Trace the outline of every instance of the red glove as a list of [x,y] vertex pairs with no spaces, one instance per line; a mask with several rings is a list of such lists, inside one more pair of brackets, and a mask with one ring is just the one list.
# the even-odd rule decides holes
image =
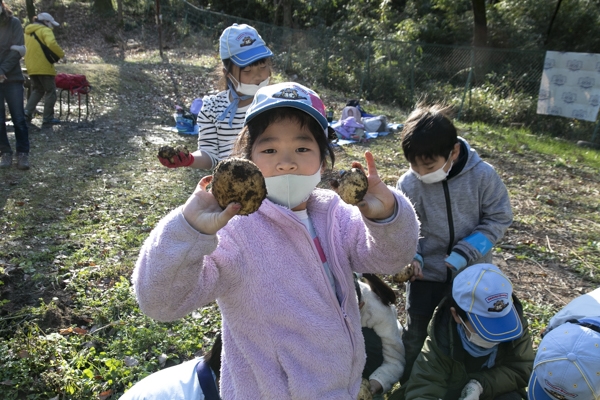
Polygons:
[[161,164],[169,168],[187,167],[191,165],[194,161],[194,157],[191,153],[187,153],[180,151],[175,155],[171,159],[158,156],[158,158]]

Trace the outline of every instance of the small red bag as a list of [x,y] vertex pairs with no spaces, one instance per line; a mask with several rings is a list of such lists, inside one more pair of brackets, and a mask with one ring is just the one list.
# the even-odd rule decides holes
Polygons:
[[87,79],[85,75],[74,74],[58,73],[55,78],[56,87],[62,89],[69,90],[73,94],[88,94],[91,90],[91,86]]

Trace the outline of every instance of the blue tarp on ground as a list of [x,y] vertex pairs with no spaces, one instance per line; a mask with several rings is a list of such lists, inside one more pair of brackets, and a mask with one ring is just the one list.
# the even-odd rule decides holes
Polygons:
[[[403,124],[388,124],[388,131],[384,132],[365,132],[366,139],[374,139],[381,136],[386,136],[392,132],[397,132],[403,129]],[[341,146],[349,144],[358,143],[360,141],[345,139],[339,139],[333,144],[336,145]],[[330,125],[336,122],[337,121],[333,121]]]

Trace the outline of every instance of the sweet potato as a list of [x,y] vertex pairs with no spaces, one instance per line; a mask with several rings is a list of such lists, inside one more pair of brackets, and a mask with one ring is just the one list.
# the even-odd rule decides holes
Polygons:
[[167,159],[172,163],[176,162],[175,161],[175,157],[181,152],[187,155],[189,154],[189,151],[186,146],[180,145],[174,148],[171,146],[164,146],[159,149],[158,156],[161,158]]
[[403,283],[407,281],[413,276],[414,270],[412,264],[408,264],[410,265],[405,266],[402,270],[393,277],[396,282]]
[[343,201],[349,204],[355,205],[361,201],[362,201],[368,189],[368,180],[364,172],[359,168],[353,168],[348,171],[342,172],[339,178],[331,182],[331,185],[336,191]]
[[242,207],[239,214],[242,215],[248,215],[258,210],[262,202],[266,198],[267,192],[264,178],[260,170],[252,161],[240,158],[230,158],[220,161],[216,166],[213,174],[212,187],[211,191],[216,199],[220,207],[225,209],[229,203],[234,202],[240,203]]

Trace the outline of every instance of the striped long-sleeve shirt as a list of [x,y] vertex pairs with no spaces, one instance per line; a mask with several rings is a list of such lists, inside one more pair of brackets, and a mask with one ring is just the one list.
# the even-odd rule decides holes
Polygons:
[[203,97],[203,105],[198,115],[197,122],[199,126],[198,149],[206,153],[212,158],[212,168],[214,168],[219,160],[228,157],[231,153],[234,143],[243,126],[246,111],[248,106],[238,108],[230,128],[228,115],[223,121],[216,120],[230,104],[229,95],[229,90],[213,95]]

